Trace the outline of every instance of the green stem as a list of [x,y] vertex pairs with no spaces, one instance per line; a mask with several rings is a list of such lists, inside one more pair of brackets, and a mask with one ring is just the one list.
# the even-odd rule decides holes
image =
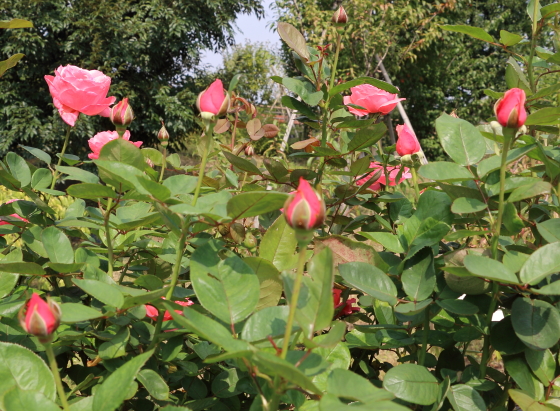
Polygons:
[[[533,21],[534,28],[532,31],[530,51],[530,55],[529,57],[527,71],[529,83],[531,89],[533,93],[536,91],[536,86],[534,82],[533,73],[533,59],[535,52],[537,32],[538,30],[538,21]],[[539,3],[538,1],[534,1],[533,17],[535,17],[537,14]]]
[[335,57],[333,66],[331,70],[331,74],[330,85],[329,90],[333,88],[336,75],[337,66],[339,57],[339,54],[341,46],[341,40],[342,36],[340,32],[337,32],[337,41],[336,46]]
[[415,167],[412,167],[410,168],[412,176],[412,180],[415,191],[415,198],[417,204],[419,199],[419,194],[418,179],[417,172]]
[[165,147],[163,148],[162,159],[162,164],[160,174],[158,181],[160,183],[162,182],[164,174],[166,167],[166,163],[167,151]]
[[276,376],[274,379],[274,385],[272,397],[268,404],[268,406],[267,411],[277,411],[279,407],[280,403],[281,390],[280,389],[281,381],[280,377]]
[[420,352],[418,356],[418,365],[424,366],[427,351],[428,339],[428,335],[430,328],[430,310],[428,305],[425,310],[425,314],[423,330],[422,339],[422,346]]
[[213,128],[211,122],[205,122],[206,128],[205,132],[207,141],[205,146],[199,171],[199,175],[197,185],[195,190],[194,197],[192,202],[192,206],[196,206],[197,200],[199,196],[203,181],[204,177],[207,160],[213,137]]
[[109,224],[111,212],[112,202],[112,198],[108,198],[104,221],[104,226],[105,230],[107,247],[108,255],[108,270],[107,274],[112,278],[113,274],[113,265],[114,259],[112,243]]
[[158,316],[154,330],[153,338],[150,344],[147,349],[147,351],[148,351],[156,347],[158,342],[158,338],[157,337],[160,333],[163,321],[165,310],[158,310]]
[[326,147],[327,140],[328,134],[327,126],[328,120],[329,111],[327,107],[328,103],[328,100],[326,104],[322,107],[323,112],[322,121],[322,134],[321,145],[322,147]]
[[68,145],[70,133],[72,129],[72,126],[68,125],[68,126],[63,145],[62,151],[60,154],[57,164],[57,168],[53,173],[53,179],[51,183],[50,189],[53,190],[60,173],[58,172],[58,168],[61,164],[62,160],[62,158],[64,155]]
[[497,295],[499,291],[499,284],[493,280],[492,285],[492,298],[487,314],[487,329],[485,334],[484,339],[483,353],[480,366],[480,378],[484,379],[486,375],[487,364],[490,356],[490,330],[492,319],[493,314],[496,308],[497,302]]
[[304,245],[300,244],[300,249],[299,253],[298,266],[292,294],[289,305],[289,313],[282,347],[281,358],[285,359],[289,348],[291,335],[300,292],[303,277],[304,265],[305,265],[307,244]]
[[59,397],[61,403],[64,411],[68,411],[70,410],[60,376],[58,369],[58,367],[54,353],[52,347],[50,343],[45,343],[44,345],[49,362],[50,367],[54,377],[55,383]]
[[176,251],[176,259],[171,278],[171,281],[166,297],[167,300],[171,301],[174,289],[178,281],[183,253],[185,247],[187,232],[188,231],[183,227],[180,238],[177,244]]

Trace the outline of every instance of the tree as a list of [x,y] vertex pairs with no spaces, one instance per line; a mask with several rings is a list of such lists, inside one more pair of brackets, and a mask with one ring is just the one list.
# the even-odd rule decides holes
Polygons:
[[[45,149],[55,151],[64,133],[65,125],[59,120],[43,76],[51,73],[60,65],[72,64],[88,69],[98,69],[112,77],[113,81],[109,96],[129,97],[137,117],[130,128],[134,139],[154,144],[162,118],[173,136],[181,136],[194,127],[193,104],[199,91],[193,86],[201,51],[208,48],[218,50],[233,42],[233,23],[238,13],[255,13],[262,17],[263,11],[259,0],[221,0],[209,3],[204,1],[166,2],[159,0],[127,0],[118,2],[90,0],[69,3],[61,0],[48,0],[37,3],[30,0],[0,0],[0,20],[23,18],[33,21],[35,28],[0,32],[0,52],[2,56],[21,52],[26,55],[17,66],[7,72],[0,82],[0,151],[5,151],[18,144],[40,141]],[[96,117],[81,119],[72,135],[70,153],[76,153],[86,145],[84,139],[89,138],[97,131],[106,130],[112,127],[105,118]]]
[[[466,24],[484,28],[498,39],[500,29],[516,33],[525,34],[531,29],[525,14],[526,4],[525,0],[455,1],[374,1],[352,0],[344,3],[349,19],[343,33],[342,48],[336,76],[343,80],[360,76],[373,76],[383,79],[379,72],[376,56],[382,58],[392,80],[401,90],[400,96],[406,98],[405,109],[428,155],[433,159],[444,157],[435,139],[434,121],[441,113],[456,110],[459,116],[471,122],[478,122],[491,116],[494,100],[486,97],[483,90],[489,88],[502,91],[506,89],[504,63],[508,55],[491,46],[462,34],[446,32],[439,26],[449,24]],[[299,28],[312,43],[336,44],[336,33],[330,22],[330,17],[339,4],[325,1],[305,0],[296,3],[278,0],[276,4],[282,21],[287,21]],[[395,120],[398,115],[395,110],[393,114]]]

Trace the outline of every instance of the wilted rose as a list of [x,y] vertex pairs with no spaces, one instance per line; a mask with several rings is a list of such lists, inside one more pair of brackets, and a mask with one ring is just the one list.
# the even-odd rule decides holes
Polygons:
[[57,67],[55,71],[55,76],[46,75],[44,77],[47,83],[55,105],[64,121],[71,126],[74,126],[79,114],[110,116],[110,111],[109,106],[115,102],[116,97],[106,97],[111,83],[111,78],[97,70],[87,70],[71,65]]

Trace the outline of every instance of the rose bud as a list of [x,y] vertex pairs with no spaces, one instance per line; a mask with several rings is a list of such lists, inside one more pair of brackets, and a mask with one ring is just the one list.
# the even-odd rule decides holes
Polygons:
[[396,150],[399,155],[402,156],[414,154],[422,150],[419,142],[413,131],[406,125],[397,125],[396,129],[398,136],[398,140],[396,144]]
[[199,94],[196,103],[196,105],[201,114],[201,118],[210,120],[214,118],[214,116],[218,117],[226,114],[229,107],[229,94],[225,91],[221,80],[217,78],[209,87]]
[[526,120],[527,114],[524,106],[526,98],[525,92],[521,89],[517,88],[509,89],[502,98],[497,101],[494,107],[494,111],[498,121],[503,127],[514,128],[519,128],[523,126]]
[[363,84],[351,88],[351,96],[344,96],[343,100],[345,105],[352,104],[365,108],[363,109],[359,109],[352,107],[348,108],[351,113],[359,116],[363,116],[372,113],[380,113],[385,115],[392,111],[400,101],[407,99],[403,98],[398,98],[396,94],[392,94],[386,91],[380,89],[369,84]]
[[284,214],[288,224],[293,228],[297,230],[311,231],[319,227],[323,224],[325,218],[326,210],[325,204],[322,198],[303,177],[300,177],[299,185],[296,192],[290,196],[284,205]]
[[337,27],[342,27],[347,23],[348,19],[348,18],[347,14],[345,10],[341,5],[336,12],[335,10],[335,12],[331,20],[333,24]]
[[131,123],[134,118],[134,114],[132,109],[128,102],[128,98],[124,98],[111,109],[110,118],[111,122],[118,128],[118,126],[127,126]]
[[167,130],[164,125],[163,120],[162,122],[162,126],[158,133],[157,137],[160,142],[160,143],[164,148],[168,146],[169,136],[169,134]]
[[253,146],[249,145],[247,145],[244,150],[246,155],[247,156],[251,157],[252,156],[255,154],[255,150],[254,150]]
[[18,316],[21,325],[27,333],[39,337],[41,342],[49,342],[51,335],[58,327],[60,323],[61,313],[60,305],[48,298],[46,303],[38,294],[34,293],[31,298],[21,309]]

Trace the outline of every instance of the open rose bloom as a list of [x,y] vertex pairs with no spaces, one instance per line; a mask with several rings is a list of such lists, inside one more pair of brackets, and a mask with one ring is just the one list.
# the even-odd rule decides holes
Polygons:
[[348,107],[350,113],[360,116],[367,115],[371,113],[380,113],[385,115],[392,111],[395,108],[399,101],[406,100],[405,98],[398,98],[397,94],[393,94],[368,84],[364,84],[351,88],[351,96],[345,96],[343,100],[346,105],[351,104],[364,107],[364,110],[352,107]]
[[335,311],[341,307],[343,308],[338,312],[337,317],[345,316],[350,315],[355,312],[359,312],[361,308],[351,305],[357,302],[355,298],[347,299],[343,307],[342,297],[341,299],[342,290],[334,288],[333,291],[333,299]]
[[385,171],[381,163],[375,162],[371,162],[369,167],[373,169],[372,171],[356,181],[356,185],[360,186],[366,183],[377,171],[381,171],[381,175],[379,179],[375,182],[369,186],[369,189],[375,191],[381,190],[383,186],[395,186],[400,183],[407,179],[412,178],[412,174],[408,168],[404,167],[402,174],[398,181],[396,181],[398,175],[401,170],[401,166],[387,166],[387,171],[389,175],[388,180],[385,175]]
[[73,127],[80,113],[92,116],[95,115],[110,116],[110,111],[109,106],[115,102],[116,98],[107,96],[111,82],[111,78],[97,70],[87,70],[71,65],[57,67],[55,71],[55,76],[46,75],[44,77],[49,87],[50,92],[53,98],[53,102],[59,113],[64,121]]
[[[117,139],[119,136],[117,131],[107,131],[98,133],[92,138],[88,140],[89,146],[93,153],[88,154],[88,157],[93,160],[98,159],[102,147],[110,141]],[[124,132],[123,139],[129,141],[130,137],[130,133],[128,130]],[[129,142],[137,147],[140,147],[144,142]]]

